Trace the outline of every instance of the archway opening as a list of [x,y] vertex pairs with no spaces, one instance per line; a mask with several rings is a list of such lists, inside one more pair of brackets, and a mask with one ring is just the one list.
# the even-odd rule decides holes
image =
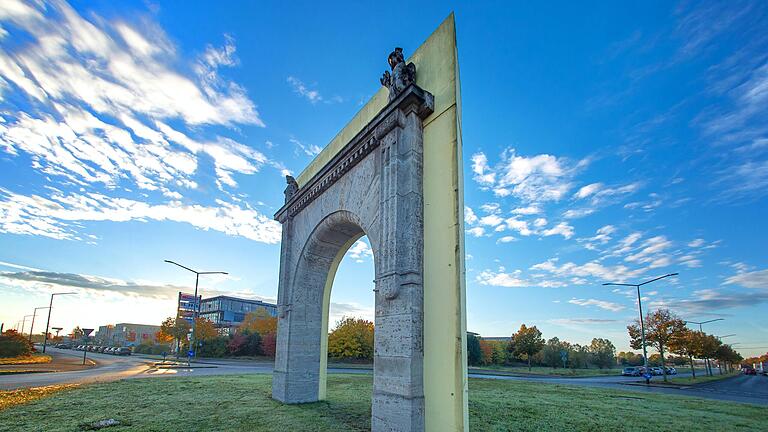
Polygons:
[[333,267],[328,275],[327,304],[323,333],[326,339],[321,348],[321,365],[320,398],[324,399],[326,395],[327,369],[351,364],[373,367],[375,306],[375,275],[374,254],[367,235],[350,241],[350,247],[339,252],[343,255],[335,269]]

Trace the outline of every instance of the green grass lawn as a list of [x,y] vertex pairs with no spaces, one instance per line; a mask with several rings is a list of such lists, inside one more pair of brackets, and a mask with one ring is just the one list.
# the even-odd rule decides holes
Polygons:
[[[136,379],[67,389],[41,398],[0,410],[0,431],[40,430],[51,431],[78,431],[83,424],[110,418],[118,420],[123,424],[106,430],[161,431],[354,431],[369,430],[371,376],[347,375],[330,375],[328,381],[328,401],[301,405],[284,405],[270,399],[271,376],[267,375],[248,375],[187,378],[166,378]],[[666,431],[709,430],[746,431],[765,430],[765,407],[681,397],[535,383],[473,379],[470,383],[470,427],[472,431]],[[0,392],[0,407],[8,394],[13,392]]]
[[740,374],[737,372],[720,375],[715,371],[713,376],[706,376],[704,372],[700,373],[697,370],[697,374],[695,379],[691,377],[682,377],[674,376],[668,377],[671,383],[681,385],[691,385],[698,384],[730,378]]

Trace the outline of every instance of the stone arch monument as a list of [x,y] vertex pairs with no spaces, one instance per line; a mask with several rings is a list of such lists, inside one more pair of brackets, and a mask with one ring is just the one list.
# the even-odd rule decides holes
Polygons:
[[467,431],[466,343],[459,85],[454,22],[452,14],[406,62],[399,47],[388,56],[389,70],[381,77],[382,88],[296,180],[288,175],[284,204],[275,217],[283,225],[278,300],[278,334],[272,396],[286,403],[314,402],[325,398],[329,302],[331,289],[337,267],[348,248],[363,235],[368,235],[374,255],[375,275],[375,332],[372,425],[373,431]]

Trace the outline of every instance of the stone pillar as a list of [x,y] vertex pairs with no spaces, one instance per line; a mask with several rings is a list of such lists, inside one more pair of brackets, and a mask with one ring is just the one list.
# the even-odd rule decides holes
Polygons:
[[424,431],[423,348],[423,195],[422,181],[423,161],[422,132],[422,100],[406,97],[398,106],[373,132],[380,143],[381,242],[377,263],[376,296],[376,312],[372,431]]

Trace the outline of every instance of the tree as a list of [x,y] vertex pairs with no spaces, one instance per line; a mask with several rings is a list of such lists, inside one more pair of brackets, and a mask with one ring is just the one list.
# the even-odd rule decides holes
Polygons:
[[674,335],[669,342],[669,348],[671,352],[686,357],[689,361],[693,379],[696,378],[693,358],[698,355],[702,351],[701,347],[706,336],[702,331],[695,331],[685,328],[683,328]]
[[717,352],[718,347],[723,343],[714,336],[705,334],[703,338],[700,346],[701,352],[699,353],[700,357],[705,358],[706,362],[706,367],[708,375],[713,376],[709,359],[714,358]]
[[[656,349],[660,355],[664,381],[668,381],[664,361],[664,353],[671,339],[678,333],[685,329],[685,323],[675,315],[667,309],[661,309],[648,314],[644,317],[646,343]],[[634,349],[642,349],[641,327],[638,319],[634,324],[627,326],[630,338],[630,346]]]
[[480,344],[480,340],[476,335],[472,333],[467,333],[467,359],[469,365],[477,365],[481,364],[482,360],[482,350]]
[[247,331],[256,332],[263,336],[271,333],[273,334],[277,332],[277,318],[272,316],[264,308],[260,308],[255,311],[250,312],[246,315],[238,329],[238,331]]
[[593,338],[590,345],[589,350],[593,361],[600,369],[612,367],[615,363],[616,350],[614,345],[609,340],[600,338]]
[[164,338],[169,338],[177,341],[177,346],[180,348],[182,344],[181,341],[185,340],[191,328],[190,324],[187,320],[180,318],[168,317],[161,323],[161,327],[159,333]]
[[564,343],[560,341],[558,337],[553,337],[547,341],[542,350],[543,363],[548,366],[555,368],[560,367],[564,367],[561,355],[561,351],[565,348]]
[[374,347],[374,323],[360,318],[350,318],[343,318],[337,323],[336,327],[330,334],[328,340],[328,352],[331,357],[342,359],[372,360]]
[[492,344],[485,340],[481,339],[479,342],[482,355],[481,358],[481,364],[486,365],[492,364],[493,360],[493,349]]
[[534,355],[541,351],[545,344],[540,331],[534,326],[529,328],[524,324],[522,324],[519,330],[512,337],[514,351],[516,355],[525,355],[527,359],[529,370],[531,370],[531,360]]
[[78,326],[77,326],[72,330],[71,335],[72,340],[79,340],[83,338],[84,337],[84,333],[80,327]]
[[218,331],[215,326],[213,322],[205,318],[197,317],[195,323],[196,321],[195,332],[195,339],[198,341],[204,341],[213,339],[219,336]]

